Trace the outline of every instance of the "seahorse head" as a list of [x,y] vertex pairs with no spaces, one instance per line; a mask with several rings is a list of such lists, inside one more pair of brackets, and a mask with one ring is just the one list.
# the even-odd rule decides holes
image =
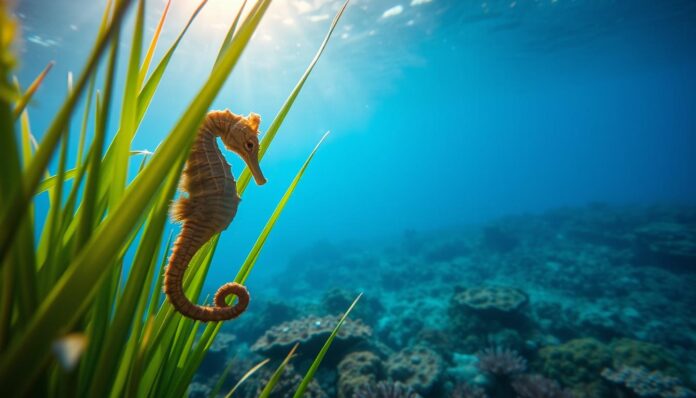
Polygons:
[[257,184],[262,185],[267,182],[260,168],[258,156],[259,148],[258,130],[260,122],[260,115],[251,112],[248,116],[235,115],[227,109],[220,113],[224,113],[224,117],[218,119],[218,125],[220,138],[227,149],[237,154],[242,158],[249,168]]

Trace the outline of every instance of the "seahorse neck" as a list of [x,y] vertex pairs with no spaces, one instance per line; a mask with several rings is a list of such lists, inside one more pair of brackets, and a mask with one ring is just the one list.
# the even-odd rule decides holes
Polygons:
[[[192,152],[193,156],[197,157],[201,163],[207,165],[207,175],[215,181],[220,178],[232,183],[235,181],[231,171],[231,167],[224,158],[217,141],[217,137],[221,136],[219,127],[210,124],[212,123],[204,123],[199,130],[196,138]],[[220,185],[216,182],[214,182],[215,186],[220,189],[227,183]]]

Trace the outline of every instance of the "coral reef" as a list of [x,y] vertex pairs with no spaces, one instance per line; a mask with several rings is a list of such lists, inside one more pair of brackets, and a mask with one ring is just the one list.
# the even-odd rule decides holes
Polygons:
[[389,357],[386,365],[388,377],[405,385],[422,394],[426,395],[434,389],[443,371],[443,360],[437,353],[430,349],[422,346],[413,347],[407,348]]
[[[284,357],[295,341],[301,341],[300,355],[292,361],[298,369],[305,369],[334,326],[337,318],[315,316],[344,311],[358,290],[365,294],[324,359],[316,379],[326,395],[349,398],[358,393],[408,393],[402,388],[387,388],[397,382],[423,397],[558,398],[627,398],[639,396],[623,383],[612,382],[601,375],[604,369],[644,368],[681,381],[684,389],[694,389],[691,378],[696,372],[696,319],[692,313],[696,298],[696,274],[688,264],[689,250],[671,248],[688,247],[696,227],[696,209],[671,206],[625,207],[596,205],[555,210],[541,214],[507,217],[485,226],[430,232],[409,232],[396,241],[362,246],[351,243],[344,246],[321,244],[295,257],[290,268],[274,278],[293,276],[293,286],[276,285],[278,297],[256,299],[247,316],[224,328],[237,337],[235,355]],[[205,373],[224,367],[215,359]],[[253,352],[243,351],[257,339]],[[253,397],[256,389],[238,396]]]
[[677,378],[665,375],[658,371],[650,371],[641,367],[623,367],[617,370],[605,369],[601,373],[604,378],[610,381],[624,386],[639,397],[674,398],[692,398],[696,397],[696,393],[683,386],[682,382]]
[[[313,353],[317,352],[338,322],[339,316],[330,316],[320,317],[311,316],[281,324],[271,328],[251,346],[252,351],[276,357],[284,357],[293,345],[299,342],[303,351]],[[332,352],[339,352],[343,349],[366,339],[372,334],[372,329],[359,320],[352,320],[348,319],[343,325],[335,339],[332,348]]]

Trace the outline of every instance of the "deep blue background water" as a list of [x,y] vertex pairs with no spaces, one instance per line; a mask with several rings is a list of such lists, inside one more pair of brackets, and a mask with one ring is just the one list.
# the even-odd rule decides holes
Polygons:
[[[230,279],[306,155],[327,129],[333,132],[318,154],[268,242],[250,284],[266,283],[259,277],[284,264],[289,254],[318,240],[367,240],[400,233],[406,229],[427,230],[458,224],[479,222],[502,215],[598,201],[615,203],[696,202],[696,2],[685,0],[659,1],[635,0],[452,1],[354,0],[262,165],[269,184],[248,189],[234,223],[222,236],[209,281],[211,289]],[[239,113],[260,112],[264,131],[315,52],[340,2],[327,0],[276,1],[215,105]],[[26,86],[50,59],[57,62],[31,109],[33,131],[39,138],[65,93],[66,72],[79,70],[101,16],[102,3],[84,0],[25,0],[17,4],[25,39],[18,79]],[[207,75],[239,1],[210,0],[177,52],[132,147],[154,151]],[[174,0],[155,61],[177,34],[196,2]],[[149,1],[147,18],[148,40],[165,3]],[[239,160],[230,157],[236,175],[242,170]]]

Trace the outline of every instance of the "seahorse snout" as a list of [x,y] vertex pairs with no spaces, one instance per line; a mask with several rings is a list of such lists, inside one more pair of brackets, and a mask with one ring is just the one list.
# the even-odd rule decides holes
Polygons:
[[254,152],[242,156],[245,162],[249,168],[255,181],[259,185],[264,185],[267,181],[262,172],[259,163],[258,158],[258,154]]

